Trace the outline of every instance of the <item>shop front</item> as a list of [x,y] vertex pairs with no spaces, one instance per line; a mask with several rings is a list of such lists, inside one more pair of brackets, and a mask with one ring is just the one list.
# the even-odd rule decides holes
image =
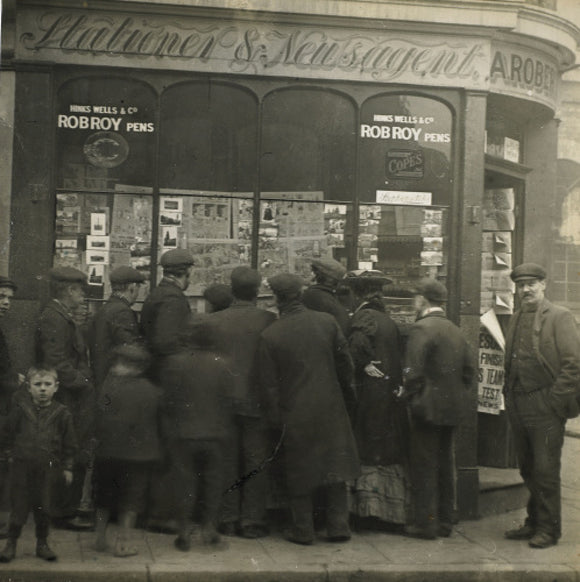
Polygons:
[[[512,265],[543,250],[527,232],[545,233],[545,195],[555,184],[555,112],[559,70],[566,51],[535,40],[510,40],[509,35],[448,25],[430,33],[417,26],[334,17],[311,19],[287,12],[271,16],[182,8],[170,15],[167,5],[137,13],[137,6],[77,10],[24,2],[14,15],[14,153],[12,162],[10,272],[18,284],[22,342],[32,335],[34,317],[45,295],[47,270],[56,265],[71,265],[88,273],[90,298],[95,306],[109,294],[108,275],[115,266],[129,264],[145,273],[152,285],[160,278],[159,258],[167,249],[190,248],[196,259],[189,293],[194,308],[204,309],[200,296],[210,282],[227,282],[232,269],[241,263],[256,266],[265,278],[281,271],[295,272],[309,280],[311,259],[333,257],[350,269],[381,269],[394,281],[385,292],[393,316],[403,326],[413,319],[409,292],[421,276],[433,276],[443,280],[450,289],[449,316],[461,325],[474,347],[489,339],[480,339],[480,316],[491,311],[500,327],[513,308],[513,291],[508,274]],[[484,375],[477,399],[475,390],[458,446],[460,509],[463,516],[476,516],[478,448],[490,464],[511,465],[506,453],[497,460],[488,450],[506,450],[506,434],[498,445],[490,433],[504,430],[498,375]]]

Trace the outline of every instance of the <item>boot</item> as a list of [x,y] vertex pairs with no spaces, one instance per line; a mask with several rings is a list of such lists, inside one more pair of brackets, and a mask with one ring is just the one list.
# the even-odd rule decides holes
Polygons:
[[49,561],[57,561],[57,556],[50,548],[47,543],[46,538],[38,538],[36,548],[36,556],[44,560]]
[[0,563],[7,563],[11,561],[15,558],[17,542],[17,538],[8,538],[5,545],[4,549],[0,553]]
[[131,535],[136,523],[137,513],[133,511],[125,511],[120,514],[119,519],[119,531],[115,548],[114,555],[117,557],[127,557],[137,555],[139,550],[132,544]]

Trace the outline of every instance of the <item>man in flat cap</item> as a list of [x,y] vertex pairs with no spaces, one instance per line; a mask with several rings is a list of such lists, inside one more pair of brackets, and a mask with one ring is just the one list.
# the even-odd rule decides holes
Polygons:
[[356,446],[342,392],[351,390],[353,367],[347,342],[336,320],[330,314],[309,310],[301,302],[302,280],[294,274],[281,274],[270,278],[268,282],[276,297],[280,318],[262,332],[259,356],[259,369],[268,418],[271,424],[282,429],[287,484],[292,520],[292,528],[287,538],[291,542],[308,545],[314,541],[313,498],[318,489],[323,488],[326,493],[326,521],[328,540],[336,542],[344,542],[350,539],[346,482],[357,478],[361,472]]
[[346,274],[346,268],[339,262],[330,258],[314,260],[311,265],[312,271],[315,279],[315,283],[307,288],[303,294],[302,302],[309,309],[329,313],[335,317],[344,335],[348,337],[350,321],[348,312],[339,300],[336,295],[339,284]]
[[207,312],[212,313],[218,312],[228,308],[234,300],[234,296],[232,292],[231,286],[221,283],[215,283],[208,286],[203,292],[203,296],[207,303],[208,307]]
[[545,548],[556,544],[561,536],[561,490],[560,479],[561,457],[566,419],[578,415],[578,392],[580,388],[580,339],[574,316],[567,309],[552,304],[544,296],[546,285],[546,272],[542,266],[532,263],[524,263],[514,268],[510,276],[515,283],[519,306],[511,318],[506,335],[505,374],[504,391],[508,416],[514,435],[514,441],[522,477],[530,492],[526,521],[522,527],[505,532],[506,539],[527,540],[531,548]]
[[447,299],[447,288],[440,282],[430,277],[421,280],[415,291],[414,306],[417,312],[417,320],[409,329],[404,370],[404,388],[410,415],[410,465],[414,522],[405,529],[407,535],[424,539],[435,539],[439,536],[448,537],[456,520],[455,509],[455,496],[454,433],[467,407],[475,372],[475,364],[472,352],[459,328],[446,317],[443,307]]
[[91,520],[79,513],[86,471],[92,455],[92,445],[94,433],[95,397],[94,385],[88,359],[88,351],[84,335],[75,318],[75,313],[84,305],[85,297],[86,274],[72,267],[57,267],[50,271],[50,293],[51,299],[42,312],[38,323],[37,336],[37,352],[39,361],[46,367],[56,369],[58,374],[59,388],[55,398],[68,407],[72,415],[79,446],[79,450],[73,469],[73,483],[66,493],[57,503],[56,517],[61,519],[59,525],[76,529],[90,528],[93,524]]
[[[192,268],[194,261],[192,254],[187,249],[173,249],[165,252],[161,257],[160,264],[163,270],[163,277],[155,289],[150,292],[144,302],[141,313],[141,331],[152,357],[150,373],[153,380],[158,383],[165,394],[167,387],[164,378],[164,371],[169,357],[182,351],[186,342],[186,331],[191,315],[191,308],[185,292],[189,285]],[[167,530],[175,529],[173,517],[177,511],[174,467],[165,467],[166,471],[153,480],[149,513],[149,527]],[[166,449],[169,443],[163,443]]]
[[[0,329],[0,429],[5,424],[9,410],[12,396],[18,385],[18,378],[16,373],[13,368],[7,343],[2,329]],[[16,285],[8,278],[4,276],[0,276],[0,319],[2,319],[10,309],[13,296],[16,290]],[[0,512],[4,513],[8,512],[9,502],[7,497],[8,491],[7,483],[8,471],[7,459],[0,457]],[[1,535],[6,533],[0,532]]]
[[[215,350],[225,356],[232,374],[232,392],[233,417],[228,419],[229,439],[225,457],[227,486],[231,486],[244,475],[257,468],[270,452],[266,427],[262,416],[263,412],[259,395],[256,362],[260,333],[277,319],[273,313],[257,307],[256,303],[261,281],[259,272],[248,266],[238,266],[231,272],[231,291],[234,297],[233,302],[227,309],[212,313],[208,319],[209,333]],[[266,520],[267,474],[263,470],[248,480],[240,487],[228,492],[225,497],[220,520],[220,531],[228,536],[237,533],[243,537],[256,538],[265,536],[268,532]]]
[[94,316],[90,331],[91,353],[91,362],[94,374],[95,385],[99,390],[112,364],[113,350],[118,346],[134,344],[140,340],[140,332],[136,313],[131,308],[138,298],[141,284],[145,281],[144,275],[139,271],[128,266],[121,266],[114,269],[109,275],[112,291],[110,297]]

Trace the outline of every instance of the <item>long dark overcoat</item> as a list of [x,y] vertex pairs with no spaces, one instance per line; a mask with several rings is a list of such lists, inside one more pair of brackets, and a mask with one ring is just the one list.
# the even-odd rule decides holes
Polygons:
[[431,424],[439,426],[455,426],[460,423],[468,405],[469,390],[475,373],[474,357],[460,329],[446,317],[443,311],[434,311],[420,318],[409,328],[404,373],[405,387],[411,398],[426,389],[431,390],[432,397],[427,415]]
[[37,333],[37,351],[39,360],[43,365],[55,368],[58,374],[59,387],[55,397],[59,401],[67,406],[72,413],[76,432],[81,449],[87,445],[88,440],[93,434],[96,403],[94,387],[91,373],[88,362],[88,351],[83,335],[69,312],[57,300],[51,300],[44,309],[39,320]]
[[[408,438],[407,414],[405,405],[396,399],[395,392],[402,383],[402,341],[396,324],[385,312],[373,308],[369,305],[361,308],[353,315],[349,340],[350,349],[354,361],[357,393],[357,411],[354,429],[362,464],[387,466],[396,463],[402,463],[405,458],[406,442]],[[364,367],[373,361],[380,363],[375,364],[384,374],[384,378],[375,378],[365,374]]]
[[331,315],[306,309],[303,305],[296,303],[284,310],[280,319],[263,331],[259,359],[261,382],[271,422],[285,427],[284,445],[288,491],[292,495],[306,494],[316,486],[355,479],[360,473],[359,459],[342,392],[350,388],[352,380],[352,362],[347,343],[336,321]]
[[259,342],[262,331],[275,321],[277,317],[273,313],[257,307],[250,302],[236,300],[230,307],[224,310],[210,314],[208,318],[209,332],[212,344],[216,351],[226,356],[233,372],[239,379],[231,393],[233,409],[237,414],[256,417],[261,415],[257,371],[257,355]]
[[107,375],[112,363],[112,353],[115,347],[136,342],[140,338],[140,333],[137,315],[131,308],[128,302],[119,296],[112,295],[96,314],[92,322],[90,333],[91,363],[97,388],[101,386]]
[[141,328],[147,344],[153,355],[158,359],[179,352],[184,346],[183,332],[191,314],[191,309],[187,298],[181,289],[171,280],[164,278],[155,289],[153,289],[144,302],[141,314]]

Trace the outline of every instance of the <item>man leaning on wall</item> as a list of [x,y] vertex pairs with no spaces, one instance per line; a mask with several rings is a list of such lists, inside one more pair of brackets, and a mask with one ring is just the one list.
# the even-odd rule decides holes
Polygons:
[[545,548],[555,545],[561,536],[561,486],[560,479],[561,457],[566,419],[578,415],[578,394],[580,378],[580,338],[574,316],[567,309],[552,304],[544,296],[546,285],[546,271],[542,266],[532,263],[524,263],[514,268],[511,274],[520,304],[510,321],[506,339],[506,380],[504,389],[507,413],[514,435],[514,440],[522,477],[530,493],[525,523],[521,527],[507,531],[504,537],[514,540],[527,540],[531,548]]

